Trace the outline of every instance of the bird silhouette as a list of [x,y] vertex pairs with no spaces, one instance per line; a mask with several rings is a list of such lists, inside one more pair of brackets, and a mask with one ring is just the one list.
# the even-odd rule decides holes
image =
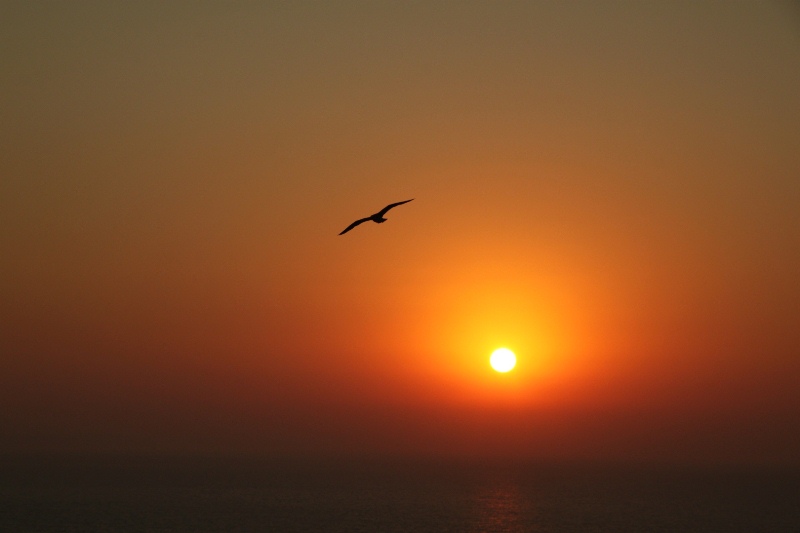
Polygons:
[[363,218],[355,221],[342,231],[339,235],[343,235],[357,226],[363,223],[368,221],[372,221],[378,223],[384,223],[387,219],[383,217],[389,210],[395,207],[409,202],[414,199],[409,200],[393,203],[388,205],[378,212],[368,217]]

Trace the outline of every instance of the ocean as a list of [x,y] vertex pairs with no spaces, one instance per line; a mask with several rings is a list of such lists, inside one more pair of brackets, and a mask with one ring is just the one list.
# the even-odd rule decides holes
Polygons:
[[0,531],[8,533],[134,532],[207,533],[284,532],[412,533],[529,532],[589,533],[662,532],[800,532],[800,474],[797,470],[576,464],[504,463],[475,461],[389,461],[385,460],[271,461],[253,459],[97,458],[63,458],[5,457],[0,462]]

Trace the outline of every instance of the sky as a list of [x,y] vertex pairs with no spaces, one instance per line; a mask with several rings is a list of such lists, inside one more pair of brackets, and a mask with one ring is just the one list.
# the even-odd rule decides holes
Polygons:
[[[133,453],[469,457],[800,465],[800,17],[796,4],[775,2],[25,2],[9,1],[0,10],[0,453]],[[416,199],[389,212],[387,224],[365,224],[340,237],[347,224],[396,201]],[[508,375],[491,371],[488,355],[499,346],[515,351],[519,363]]]

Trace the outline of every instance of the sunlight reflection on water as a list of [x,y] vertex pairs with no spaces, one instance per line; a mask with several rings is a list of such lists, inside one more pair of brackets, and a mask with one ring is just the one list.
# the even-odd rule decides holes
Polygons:
[[470,531],[477,533],[514,533],[532,530],[530,502],[526,502],[517,483],[508,477],[498,477],[482,491],[476,494],[475,499],[476,522]]

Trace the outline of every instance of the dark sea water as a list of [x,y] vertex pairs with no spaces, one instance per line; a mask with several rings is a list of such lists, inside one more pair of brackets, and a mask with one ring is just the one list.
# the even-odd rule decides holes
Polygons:
[[799,471],[578,465],[494,464],[477,462],[387,461],[345,461],[284,463],[239,459],[42,459],[3,458],[0,462],[0,532],[58,532],[169,532],[173,533],[214,532],[620,532],[800,532],[800,475]]

